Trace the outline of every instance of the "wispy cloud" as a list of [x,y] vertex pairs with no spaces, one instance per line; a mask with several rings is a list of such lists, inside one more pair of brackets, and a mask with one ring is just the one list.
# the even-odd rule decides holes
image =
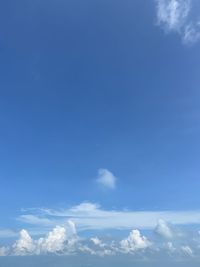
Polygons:
[[10,229],[0,229],[0,238],[9,238],[16,237],[17,236],[17,232]]
[[[200,211],[139,211],[117,210],[110,210],[101,208],[101,206],[97,204],[88,202],[84,202],[78,205],[74,206],[67,209],[58,210],[52,209],[37,209],[29,211],[25,214],[20,215],[17,219],[23,223],[31,225],[47,227],[52,227],[56,225],[64,225],[67,220],[73,220],[77,227],[78,231],[89,230],[119,229],[131,229],[135,228],[144,229],[150,229],[154,228],[157,223],[160,219],[171,222],[172,223],[178,225],[200,224]],[[160,225],[160,231],[166,230],[166,225]]]
[[194,1],[190,0],[156,0],[157,16],[158,25],[162,27],[166,33],[174,32],[180,35],[184,44],[192,44],[200,40],[200,33],[199,20],[191,15]]
[[192,22],[186,25],[183,33],[183,41],[186,43],[194,43],[200,40],[200,21],[196,21],[198,22],[192,23]]
[[182,27],[183,27],[186,22],[191,6],[190,0],[156,0],[157,4],[157,9],[158,23],[163,26],[166,30],[171,31],[175,31],[180,32]]

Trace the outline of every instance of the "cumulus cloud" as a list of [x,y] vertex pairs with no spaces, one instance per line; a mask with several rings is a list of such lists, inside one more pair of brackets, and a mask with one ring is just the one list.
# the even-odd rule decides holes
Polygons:
[[[66,222],[66,227],[61,226],[57,226],[50,231],[48,233],[45,237],[41,237],[37,240],[33,240],[28,231],[24,229],[20,231],[20,235],[18,240],[16,241],[12,247],[12,255],[20,256],[27,255],[32,255],[57,254],[65,254],[74,252],[76,241],[77,243],[78,239],[74,222],[70,221],[68,221],[68,225]],[[3,248],[2,247],[0,252],[1,256],[4,252]]]
[[120,243],[122,251],[126,253],[131,253],[141,249],[145,249],[151,245],[151,242],[144,236],[142,236],[139,230],[132,230],[127,238],[122,240]]
[[14,252],[15,255],[19,255],[24,256],[22,255],[32,254],[35,248],[35,247],[34,243],[31,237],[27,231],[23,229],[20,233],[20,237],[13,246]]
[[161,219],[158,222],[158,223],[155,229],[155,232],[160,235],[160,236],[165,238],[168,239],[172,239],[173,237],[173,232],[171,228],[168,223]]
[[198,18],[191,16],[191,10],[192,12],[193,5],[192,5],[194,1],[188,0],[154,0],[156,1],[157,11],[157,17],[158,25],[160,25],[166,32],[171,33],[169,32],[174,32],[178,33],[181,37],[184,43],[189,44],[197,42],[200,38],[200,32]]
[[115,189],[116,187],[116,178],[113,173],[106,169],[99,169],[98,172],[98,176],[96,180],[98,184],[104,187],[104,188],[111,189]]
[[[52,254],[61,255],[66,255],[83,252],[88,253],[92,255],[97,255],[101,256],[108,255],[111,251],[106,244],[105,244],[97,237],[92,238],[85,244],[85,240],[78,237],[76,230],[75,224],[71,221],[68,223],[71,227],[71,232],[66,230],[66,228],[62,226],[57,226],[52,230],[44,237],[40,237],[39,239],[34,240],[30,235],[27,230],[21,230],[19,238],[10,249],[5,247],[0,247],[0,256],[14,255],[15,256],[40,255]],[[93,247],[88,245],[93,244]]]
[[87,254],[95,256],[102,256],[100,257],[127,254],[133,255],[136,257],[148,258],[149,257],[156,257],[160,255],[172,255],[178,259],[189,257],[197,258],[199,254],[194,252],[196,248],[197,253],[200,243],[200,239],[197,244],[192,237],[186,241],[185,239],[178,241],[174,240],[166,243],[160,243],[152,239],[141,234],[140,230],[133,230],[129,233],[128,237],[121,240],[115,239],[101,239],[97,236],[88,238],[79,237],[74,224],[71,220],[71,225],[74,230],[71,232],[62,226],[57,226],[53,229],[45,236],[38,239],[33,239],[30,235],[27,230],[21,230],[19,238],[11,247],[0,247],[0,256],[17,256],[40,255],[52,254],[61,255]]
[[60,226],[56,226],[52,231],[50,231],[46,238],[40,238],[37,243],[37,250],[40,255],[41,251],[43,253],[54,253],[63,252],[64,248],[64,244],[66,240],[66,232],[65,228]]

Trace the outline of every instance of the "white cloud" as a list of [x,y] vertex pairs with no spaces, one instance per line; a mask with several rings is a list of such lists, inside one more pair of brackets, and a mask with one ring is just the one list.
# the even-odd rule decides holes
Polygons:
[[[71,221],[67,221],[69,222],[66,222],[66,227],[62,226],[56,226],[53,230],[49,231],[47,235],[44,237],[42,237],[37,240],[33,240],[27,230],[21,230],[19,239],[15,242],[12,248],[12,254],[15,255],[21,256],[26,255],[32,255],[36,254],[37,255],[53,253],[56,254],[65,254],[73,252],[75,248],[75,245],[78,239],[77,237],[75,224]],[[1,252],[0,250],[1,255],[2,253],[3,255],[3,247]]]
[[193,2],[190,0],[154,0],[156,1],[157,9],[157,17],[158,25],[159,25],[167,32],[175,32],[179,34],[185,44],[191,44],[197,42],[200,38],[200,33],[199,24],[196,17],[191,18],[190,14],[193,7]]
[[47,218],[44,218],[40,217],[30,214],[24,214],[26,215],[21,215],[18,219],[19,221],[23,221],[25,223],[30,223],[30,221],[32,225],[48,226],[52,226],[56,224],[56,222],[54,222],[54,221]]
[[195,25],[191,23],[187,25],[186,26],[184,30],[183,37],[183,41],[188,44],[191,44],[200,40],[200,26],[199,22],[197,23],[195,24],[197,25]]
[[[42,209],[32,211],[34,214],[28,214],[19,216],[18,220],[25,224],[34,225],[35,229],[37,226],[41,230],[43,226],[46,233],[46,228],[53,227],[57,225],[62,225],[65,227],[69,227],[69,220],[73,221],[76,225],[78,231],[87,230],[119,229],[151,229],[155,228],[159,219],[169,222],[175,225],[200,224],[200,211],[138,211],[116,210],[109,210],[103,209],[100,205],[88,202],[80,204],[64,210],[60,210]],[[49,226],[46,222],[49,221]],[[44,220],[45,224],[43,224]]]
[[132,230],[127,238],[122,240],[120,243],[122,251],[126,253],[131,253],[141,249],[145,249],[151,246],[151,242],[144,236],[142,236],[139,230]]
[[182,26],[183,26],[188,16],[191,6],[190,0],[157,0],[157,11],[158,23],[162,26],[167,30],[172,31],[170,30],[176,31],[180,31]]
[[56,226],[52,231],[50,231],[46,238],[40,238],[37,243],[37,246],[38,254],[45,253],[53,253],[62,252],[64,249],[64,244],[66,240],[66,232],[65,228],[60,226]]
[[88,252],[92,255],[104,256],[108,255],[112,255],[116,254],[117,250],[117,248],[112,246],[112,244],[107,244],[105,243],[97,237],[93,237],[89,239],[91,240],[92,246],[89,245],[89,242],[85,247],[84,245],[82,251],[84,250]]
[[94,237],[90,239],[95,245],[102,246],[102,242],[98,237]]
[[[84,238],[80,238],[76,233],[76,228],[75,230],[73,235],[72,232],[68,232],[66,228],[62,226],[57,226],[44,237],[40,237],[39,239],[32,239],[27,230],[21,230],[19,239],[10,247],[0,247],[0,256],[15,256],[38,255],[54,254],[59,255],[72,255],[81,253],[88,254],[95,256],[107,256],[123,254],[133,254],[137,257],[147,258],[150,257],[158,257],[155,255],[163,255],[176,257],[176,259],[180,259],[183,257],[198,257],[198,250],[200,242],[194,242],[193,236],[189,236],[188,240],[183,239],[178,241],[174,240],[173,242],[163,243],[153,241],[145,236],[142,235],[139,230],[132,230],[128,236],[120,241],[107,239],[107,241],[103,240],[98,237]],[[75,226],[72,221],[72,228],[75,228]],[[195,248],[197,252],[195,255]]]
[[74,222],[70,220],[68,220],[68,223],[71,230],[71,234],[74,235],[78,234],[77,233],[76,226]]
[[75,224],[72,220],[68,220],[65,225],[66,226],[56,226],[53,230],[49,232],[45,238],[41,238],[38,240],[36,245],[37,249],[37,254],[55,253],[64,254],[72,253],[75,249],[75,246],[78,240],[78,238]]
[[104,187],[105,188],[111,189],[115,189],[116,187],[116,178],[113,174],[113,173],[106,169],[99,169],[98,172],[98,176],[96,180],[98,184]]
[[20,237],[13,246],[15,256],[16,255],[23,255],[32,254],[35,248],[35,247],[34,243],[32,239],[27,231],[23,229],[20,233]]
[[160,219],[158,222],[158,223],[155,229],[155,232],[160,235],[160,236],[165,238],[168,239],[172,239],[173,237],[173,232],[168,223],[167,224],[164,220]]

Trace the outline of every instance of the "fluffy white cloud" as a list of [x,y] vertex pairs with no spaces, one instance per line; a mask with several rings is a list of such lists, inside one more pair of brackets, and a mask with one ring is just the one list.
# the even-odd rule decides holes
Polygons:
[[155,232],[161,236],[167,239],[172,239],[173,237],[173,232],[171,228],[168,223],[161,219],[158,222],[158,223],[155,229]]
[[158,25],[159,25],[167,32],[172,32],[170,31],[176,32],[180,35],[184,43],[190,44],[193,43],[197,42],[200,38],[200,32],[199,23],[197,19],[198,18],[191,17],[190,14],[193,7],[192,3],[194,3],[190,0],[155,0],[157,5],[157,17]]
[[115,189],[116,187],[116,178],[113,174],[113,173],[106,169],[99,169],[98,172],[98,176],[96,180],[98,184],[99,184],[105,188],[111,189]]
[[16,255],[23,255],[32,254],[34,252],[35,246],[33,241],[31,237],[27,231],[23,229],[20,233],[20,237],[13,246],[15,256]]
[[[12,256],[41,255],[51,254],[62,255],[70,255],[86,253],[95,256],[107,256],[123,254],[134,254],[134,256],[139,257],[146,258],[158,255],[163,255],[176,257],[176,259],[180,259],[183,257],[198,257],[197,253],[199,248],[200,242],[194,242],[194,238],[190,236],[190,239],[175,240],[165,243],[156,242],[156,240],[153,241],[145,236],[142,235],[139,230],[132,230],[127,238],[123,239],[120,241],[108,239],[105,241],[96,236],[88,239],[86,238],[80,238],[76,233],[76,231],[68,232],[64,226],[57,226],[44,237],[34,240],[29,234],[27,230],[21,230],[19,239],[10,247],[0,247],[0,256]],[[72,228],[76,227],[71,221]]]
[[145,249],[151,245],[151,242],[144,236],[142,236],[139,230],[132,230],[127,238],[122,240],[120,243],[122,251],[126,253],[129,253],[134,252],[141,249]]
[[42,253],[52,253],[63,252],[64,248],[64,245],[67,237],[66,236],[66,231],[64,227],[56,226],[47,236],[46,238],[40,238],[37,243],[37,251],[39,254]]
[[45,238],[40,238],[36,243],[36,254],[56,253],[57,254],[69,254],[74,252],[78,238],[75,224],[73,221],[69,220],[68,221],[65,225],[65,227],[63,226],[56,226],[53,230],[49,232]]
[[[36,254],[37,255],[53,253],[56,254],[66,254],[71,253],[75,250],[75,246],[78,240],[78,238],[76,232],[76,228],[74,222],[68,220],[68,224],[66,228],[62,226],[57,226],[44,237],[42,237],[37,240],[33,240],[27,230],[21,230],[19,239],[16,241],[12,247],[11,254],[20,256],[27,255],[32,255]],[[0,252],[0,256],[4,254],[4,248],[1,248]]]

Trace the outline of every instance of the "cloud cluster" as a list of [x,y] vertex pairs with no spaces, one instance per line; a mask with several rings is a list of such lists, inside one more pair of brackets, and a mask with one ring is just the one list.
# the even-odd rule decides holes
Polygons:
[[178,33],[181,37],[183,42],[187,44],[192,44],[200,40],[200,21],[198,17],[196,18],[192,13],[192,11],[194,7],[195,0],[154,0],[156,1],[157,9],[157,17],[158,25],[159,25],[167,32],[173,32]]
[[[10,247],[0,247],[0,256],[5,256],[9,255],[13,256],[43,255],[53,254],[60,255],[88,254],[98,256],[109,256],[127,254],[134,255],[134,257],[154,257],[165,254],[169,256],[180,258],[187,257],[193,258],[198,257],[200,250],[200,239],[191,238],[186,240],[183,235],[178,235],[174,229],[170,225],[163,221],[159,221],[154,230],[149,236],[142,235],[140,231],[136,229],[131,231],[127,237],[120,240],[116,239],[112,240],[104,237],[104,241],[98,237],[82,238],[77,234],[76,228],[74,222],[70,221],[68,223],[72,231],[68,231],[64,226],[57,226],[44,237],[40,237],[39,239],[33,239],[30,235],[27,230],[21,230],[18,240]],[[159,233],[162,238],[158,241],[154,235]],[[168,241],[169,237],[174,240]]]
[[9,254],[17,256],[32,255],[58,254],[69,253],[73,253],[77,240],[77,236],[74,223],[72,221],[68,221],[69,228],[70,226],[72,231],[68,231],[68,234],[66,228],[62,226],[57,226],[44,237],[42,237],[34,241],[28,232],[28,231],[24,229],[20,231],[19,238],[10,249],[5,250],[5,248],[1,248],[0,251],[0,255],[5,256],[3,255]]

